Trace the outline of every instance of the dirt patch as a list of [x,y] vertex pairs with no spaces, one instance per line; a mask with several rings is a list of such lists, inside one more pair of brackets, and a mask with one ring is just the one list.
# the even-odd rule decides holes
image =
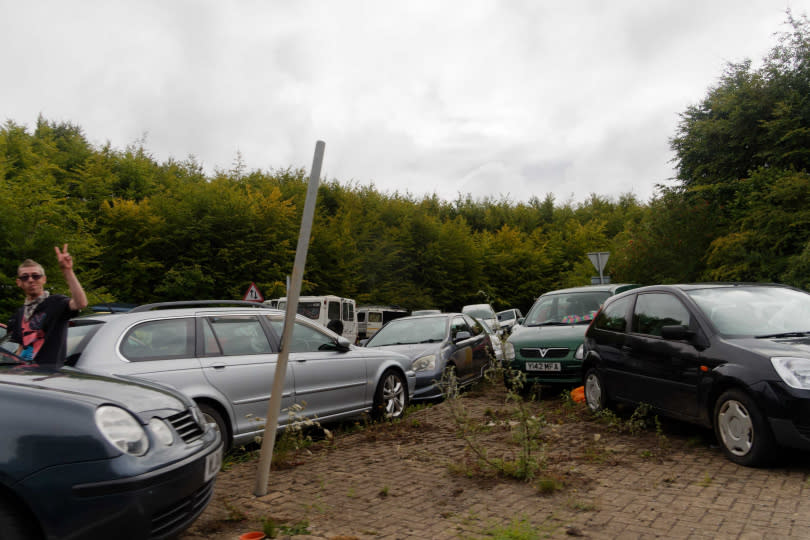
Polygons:
[[256,449],[230,455],[229,468],[219,474],[213,501],[183,537],[188,540],[233,540],[246,531],[261,530],[264,522],[271,520],[279,537],[304,536],[323,538],[480,538],[520,532],[522,528],[548,537],[590,535],[602,531],[607,539],[614,533],[604,523],[590,523],[601,502],[593,497],[610,484],[635,481],[640,489],[649,478],[652,466],[657,487],[678,483],[678,473],[666,467],[683,452],[722,459],[709,434],[696,428],[658,422],[655,417],[638,418],[629,411],[597,418],[582,405],[561,397],[560,390],[546,390],[539,400],[511,401],[502,385],[483,383],[456,399],[414,409],[402,420],[390,423],[330,426],[333,438],[316,442],[303,450],[285,453],[285,461],[271,471],[268,495],[253,496],[258,460]]

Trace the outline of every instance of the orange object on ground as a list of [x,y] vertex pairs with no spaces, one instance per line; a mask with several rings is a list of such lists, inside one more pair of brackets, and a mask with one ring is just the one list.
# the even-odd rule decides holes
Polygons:
[[575,388],[570,392],[571,397],[574,402],[580,403],[585,402],[584,385],[579,387]]

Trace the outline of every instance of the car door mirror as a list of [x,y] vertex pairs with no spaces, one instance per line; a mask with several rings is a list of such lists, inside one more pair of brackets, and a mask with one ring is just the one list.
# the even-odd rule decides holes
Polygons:
[[337,349],[342,352],[349,351],[351,347],[351,343],[346,337],[340,336],[337,339]]
[[691,330],[686,326],[682,325],[666,325],[661,328],[661,337],[668,340],[687,340],[691,338],[695,335],[695,332]]
[[341,336],[334,341],[326,342],[321,344],[318,348],[319,351],[329,351],[331,350],[339,352],[345,352],[350,350],[350,342],[345,338]]
[[465,340],[471,338],[472,334],[468,331],[460,331],[456,333],[456,334],[453,341],[456,342]]

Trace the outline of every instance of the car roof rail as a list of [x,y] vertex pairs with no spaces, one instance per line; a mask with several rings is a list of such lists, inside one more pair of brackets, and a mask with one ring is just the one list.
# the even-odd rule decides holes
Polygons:
[[216,307],[249,307],[263,309],[276,309],[264,304],[251,301],[231,300],[187,300],[185,301],[179,301],[163,302],[140,305],[130,310],[129,313],[142,312],[163,309],[189,307],[195,306]]

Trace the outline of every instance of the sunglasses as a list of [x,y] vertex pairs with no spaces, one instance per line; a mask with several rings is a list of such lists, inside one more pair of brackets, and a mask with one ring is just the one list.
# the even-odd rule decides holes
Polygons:
[[31,273],[33,274],[26,274],[20,275],[19,274],[18,279],[24,282],[28,281],[29,278],[33,280],[33,281],[37,281],[43,277],[43,275],[35,273]]

